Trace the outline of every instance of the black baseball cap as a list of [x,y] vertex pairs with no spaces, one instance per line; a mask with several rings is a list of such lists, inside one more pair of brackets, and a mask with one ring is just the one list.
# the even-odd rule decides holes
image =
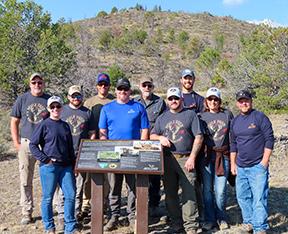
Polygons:
[[240,90],[240,91],[236,93],[236,100],[238,101],[242,98],[248,99],[252,99],[252,95],[250,91],[246,90]]
[[120,78],[117,80],[116,87],[117,88],[122,87],[126,87],[130,89],[131,87],[129,80],[126,78]]

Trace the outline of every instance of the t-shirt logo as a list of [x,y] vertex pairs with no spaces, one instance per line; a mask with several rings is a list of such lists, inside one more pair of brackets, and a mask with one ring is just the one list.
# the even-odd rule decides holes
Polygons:
[[136,112],[132,109],[131,108],[128,112],[128,114],[132,114]]
[[84,118],[83,118],[80,116],[74,115],[72,115],[66,119],[66,121],[72,128],[71,127],[71,132],[73,136],[77,136],[81,134],[81,133],[85,127],[85,122]]
[[176,143],[182,141],[183,137],[183,136],[185,133],[186,132],[184,126],[182,122],[177,120],[172,120],[166,125],[165,129],[166,133],[165,134],[166,136],[171,142]]
[[222,140],[226,133],[227,133],[228,129],[226,126],[225,122],[221,120],[214,120],[210,122],[209,121],[208,127],[212,134],[215,141],[219,141]]
[[32,123],[34,124],[38,124],[39,123],[44,119],[47,117],[48,113],[45,106],[40,103],[31,103],[27,108],[26,112],[27,120]]
[[248,127],[248,129],[252,129],[256,128],[256,125],[253,123],[251,123]]

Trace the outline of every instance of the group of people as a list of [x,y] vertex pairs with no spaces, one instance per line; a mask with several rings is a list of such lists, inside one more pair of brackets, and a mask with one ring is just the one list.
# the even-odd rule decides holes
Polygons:
[[[222,106],[221,91],[215,87],[208,89],[205,98],[193,91],[195,76],[193,71],[184,69],[179,79],[181,87],[172,87],[167,90],[166,101],[154,94],[154,83],[152,78],[142,78],[139,83],[140,95],[132,98],[131,84],[127,78],[119,78],[116,84],[115,96],[110,93],[110,79],[108,74],[100,73],[96,79],[97,95],[90,98],[85,101],[81,87],[77,85],[71,86],[68,91],[68,104],[64,105],[61,97],[44,94],[44,79],[38,72],[31,75],[29,82],[30,90],[17,98],[11,113],[11,132],[14,145],[18,151],[20,178],[20,201],[22,208],[22,224],[32,223],[33,202],[32,185],[35,162],[39,160],[39,170],[42,192],[41,213],[46,233],[55,233],[55,224],[53,218],[53,197],[56,191],[59,228],[66,233],[78,233],[77,222],[87,215],[90,209],[91,189],[91,181],[89,173],[78,173],[74,170],[80,139],[121,140],[159,140],[163,147],[164,161],[164,170],[163,181],[166,207],[168,214],[169,232],[174,233],[198,233],[201,228],[206,232],[215,228],[229,229],[229,222],[226,212],[227,181],[229,176],[236,176],[236,191],[238,203],[242,211],[243,223],[240,232],[263,234],[268,228],[268,209],[267,205],[268,189],[269,159],[272,152],[274,141],[272,126],[266,115],[252,108],[253,99],[249,90],[242,90],[236,93],[236,104],[240,113],[234,118],[232,113]],[[111,231],[118,228],[120,215],[122,182],[124,177],[127,189],[127,223],[133,231],[135,226],[136,207],[135,175],[107,173],[104,177],[104,206],[109,215],[103,231]],[[161,176],[149,176],[149,216],[159,216],[160,190]],[[178,192],[181,187],[181,196]]]

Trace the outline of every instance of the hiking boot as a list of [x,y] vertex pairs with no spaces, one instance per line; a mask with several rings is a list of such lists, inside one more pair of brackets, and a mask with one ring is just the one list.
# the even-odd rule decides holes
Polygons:
[[111,231],[117,229],[117,228],[119,224],[118,217],[112,217],[104,227],[104,231]]
[[250,224],[242,224],[240,229],[240,233],[243,234],[253,233],[253,226]]
[[220,230],[224,230],[229,229],[229,225],[226,221],[222,220],[223,221],[218,222],[218,225]]
[[32,221],[32,215],[30,214],[26,215],[24,215],[21,220],[21,224],[23,225],[27,225],[31,223],[32,223],[33,219]]
[[62,232],[65,230],[65,225],[64,218],[58,218],[57,229],[57,231]]

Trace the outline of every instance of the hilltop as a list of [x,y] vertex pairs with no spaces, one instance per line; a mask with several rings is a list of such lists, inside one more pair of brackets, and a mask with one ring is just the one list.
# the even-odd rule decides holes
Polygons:
[[[214,16],[208,13],[195,14],[168,12],[150,12],[142,10],[131,9],[126,11],[118,12],[89,19],[78,21],[73,23],[75,27],[78,40],[76,44],[78,67],[77,80],[83,83],[85,88],[89,89],[93,83],[95,75],[99,72],[113,65],[119,66],[129,77],[134,85],[141,76],[146,76],[151,77],[155,80],[158,87],[165,89],[170,85],[178,84],[178,79],[180,70],[187,67],[195,69],[197,74],[197,69],[194,64],[204,49],[208,47],[214,48],[221,47],[221,57],[226,59],[231,62],[239,52],[240,39],[250,34],[257,26],[243,21],[237,20],[231,17],[222,17]],[[207,79],[200,83],[207,84]]]

